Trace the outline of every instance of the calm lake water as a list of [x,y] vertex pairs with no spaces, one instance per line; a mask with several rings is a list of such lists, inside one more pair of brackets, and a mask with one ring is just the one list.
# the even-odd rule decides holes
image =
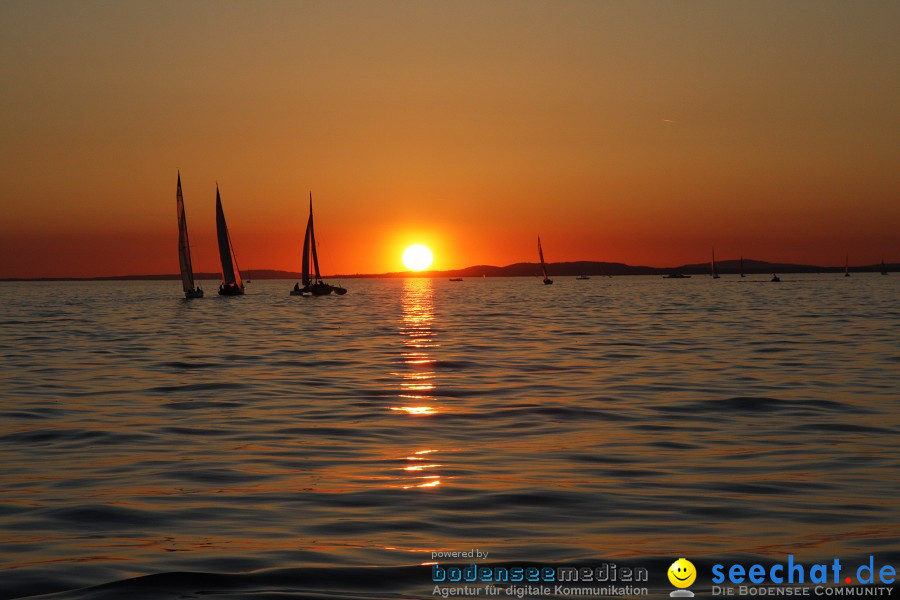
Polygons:
[[679,555],[694,559],[708,588],[708,565],[726,555],[767,562],[877,556],[878,562],[900,564],[900,342],[900,276],[783,275],[780,285],[761,277],[672,280],[657,277],[559,278],[552,287],[529,278],[446,280],[345,280],[345,297],[301,298],[287,296],[293,281],[253,281],[244,297],[220,298],[208,281],[208,298],[184,301],[178,282],[0,283],[0,598],[64,591],[53,598],[231,597],[431,597],[431,552],[477,549],[490,552],[486,564],[597,564],[607,561],[652,567],[651,588],[666,589],[665,567]]

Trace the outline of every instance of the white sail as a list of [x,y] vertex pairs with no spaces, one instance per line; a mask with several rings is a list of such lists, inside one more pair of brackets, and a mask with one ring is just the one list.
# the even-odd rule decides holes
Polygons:
[[309,243],[312,257],[315,276],[315,280],[317,281],[321,280],[321,275],[319,266],[313,220],[312,204],[311,191],[310,193],[310,210],[308,226]]
[[216,198],[217,235],[223,276],[223,284],[243,288],[243,283],[230,238],[222,207],[219,191],[217,185]]
[[311,199],[310,200],[310,214],[304,236],[304,240],[302,254],[302,274],[301,281],[304,286],[309,286],[311,282],[310,275],[310,235],[312,224]]
[[190,253],[190,247],[183,200],[182,190],[179,171],[177,182],[176,202],[179,231],[179,261],[184,293],[194,290],[194,279],[192,271],[192,265]]
[[539,255],[543,276],[545,280],[549,278],[548,277],[540,240],[540,237],[538,237],[538,245]]

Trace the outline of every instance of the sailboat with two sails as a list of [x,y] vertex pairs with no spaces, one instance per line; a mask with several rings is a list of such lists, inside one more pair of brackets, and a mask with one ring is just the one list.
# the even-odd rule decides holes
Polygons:
[[190,252],[190,247],[183,198],[182,189],[179,170],[177,178],[176,203],[179,232],[178,252],[181,276],[185,298],[203,298],[203,291],[198,285],[195,285]]
[[244,286],[226,223],[221,201],[219,189],[217,184],[216,189],[216,220],[218,245],[222,268],[222,281],[218,291],[219,295],[228,296],[242,295],[245,293]]
[[[332,294],[343,295],[347,293],[346,289],[342,287],[325,283],[321,278],[315,237],[312,204],[312,197],[310,191],[309,204],[309,216],[303,244],[302,257],[302,271],[301,278],[302,288],[296,283],[289,295],[300,296],[319,296]],[[314,273],[315,279],[311,278]]]
[[547,285],[551,285],[554,281],[548,277],[546,266],[544,258],[541,243],[539,235],[538,237],[538,248],[541,267],[543,275],[543,284]]

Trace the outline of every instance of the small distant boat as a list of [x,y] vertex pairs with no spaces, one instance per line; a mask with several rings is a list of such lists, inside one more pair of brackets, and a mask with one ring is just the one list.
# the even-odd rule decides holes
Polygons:
[[553,282],[548,276],[545,262],[542,250],[542,248],[539,236],[538,237],[538,245],[539,255],[543,277],[543,282],[545,285],[549,285],[553,283]]
[[454,282],[461,282],[464,280],[461,278],[450,278],[449,281]]
[[[302,288],[296,283],[289,295],[302,296],[310,295],[315,296],[329,295],[333,293],[340,295],[346,294],[347,290],[342,287],[325,283],[321,278],[314,231],[314,227],[311,192],[310,191],[309,204],[309,216],[303,245],[302,258]],[[315,280],[311,276],[311,265],[315,276]]]
[[772,276],[771,282],[779,282],[781,281],[777,274],[773,274],[773,278]]
[[179,170],[177,178],[176,205],[179,229],[179,246],[178,246],[181,277],[183,284],[183,288],[186,298],[203,298],[203,291],[199,286],[195,286],[190,253],[190,247],[183,200],[182,189]]
[[683,279],[692,277],[690,275],[686,275],[679,273],[669,273],[671,274],[664,275],[663,278],[670,279]]
[[216,218],[218,245],[222,269],[223,280],[217,292],[221,295],[228,296],[243,295],[245,291],[241,276],[223,212],[219,189],[217,185],[216,194]]
[[742,255],[740,258],[740,277],[743,278],[745,277],[744,268],[744,261]]
[[849,254],[847,254],[845,258],[845,269],[844,276],[846,277],[850,277],[849,268]]
[[880,267],[880,271],[881,275],[887,275],[888,273],[883,257],[882,256]]
[[590,277],[585,275],[581,275],[576,277],[576,280],[589,280],[590,278]]
[[714,249],[712,250],[711,267],[711,275],[713,279],[717,279],[720,278],[719,274],[717,273]]

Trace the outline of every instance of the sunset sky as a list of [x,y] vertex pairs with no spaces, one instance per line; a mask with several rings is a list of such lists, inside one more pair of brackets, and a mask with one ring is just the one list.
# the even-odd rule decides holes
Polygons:
[[574,1],[358,1],[62,2],[5,0],[0,8],[0,277],[93,276],[177,273],[176,172],[181,171],[195,271],[218,271],[214,208],[217,181],[241,268],[299,270],[309,191],[313,192],[320,260],[325,273],[373,273],[402,270],[401,252],[409,244],[422,243],[434,250],[436,269],[537,260],[536,237],[540,234],[548,261],[600,260],[663,266],[706,260],[713,245],[718,257],[839,265],[849,252],[851,265],[900,260],[900,2]]

